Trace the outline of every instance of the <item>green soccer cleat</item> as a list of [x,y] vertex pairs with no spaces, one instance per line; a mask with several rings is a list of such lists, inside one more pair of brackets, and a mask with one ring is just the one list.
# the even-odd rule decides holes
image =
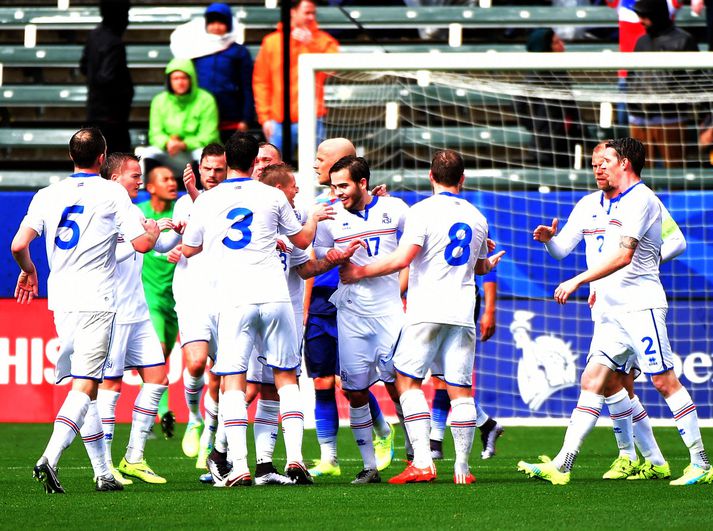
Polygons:
[[547,461],[536,463],[527,463],[521,460],[518,464],[518,471],[525,473],[528,477],[540,479],[548,481],[554,485],[565,485],[569,483],[570,479],[570,473],[568,472],[564,473],[557,469],[551,461]]
[[648,459],[639,467],[639,471],[625,478],[629,480],[664,479],[668,479],[671,477],[670,466],[666,461],[663,465],[653,465]]
[[670,485],[678,486],[685,485],[690,485],[702,483],[706,483],[707,479],[710,474],[711,469],[705,469],[695,464],[691,463],[685,468],[682,476],[676,480],[670,481]]
[[615,459],[607,472],[603,474],[602,479],[613,480],[625,479],[637,473],[640,465],[639,460],[632,461],[628,456],[620,456]]
[[703,482],[709,484],[713,484],[713,465],[708,471],[705,477]]
[[376,437],[373,441],[377,466],[377,471],[382,471],[389,467],[392,461],[394,454],[394,442],[395,432],[394,428],[390,424],[390,433],[385,437]]
[[182,441],[182,449],[185,456],[191,458],[197,457],[200,450],[200,443],[201,433],[204,425],[202,421],[194,423],[188,423]]
[[133,477],[150,484],[166,484],[166,479],[158,475],[150,468],[145,459],[137,463],[130,463],[123,457],[119,465],[118,470],[125,476]]
[[341,476],[341,470],[338,462],[336,461],[332,462],[319,460],[313,468],[309,469],[309,474],[314,477],[325,476],[329,476],[336,477]]
[[211,452],[214,445],[210,444],[206,447],[200,447],[197,458],[196,463],[196,468],[202,470],[207,468],[207,459]]

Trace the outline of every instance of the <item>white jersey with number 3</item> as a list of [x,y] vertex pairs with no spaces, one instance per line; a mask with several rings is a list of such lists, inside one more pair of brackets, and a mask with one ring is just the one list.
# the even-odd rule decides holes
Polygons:
[[410,267],[406,319],[408,324],[426,322],[474,327],[474,270],[477,260],[487,258],[487,243],[488,225],[485,218],[476,207],[460,196],[444,192],[428,198],[412,206],[408,214],[401,244],[414,244],[422,248],[413,260]]
[[145,231],[132,205],[126,189],[116,182],[103,179],[95,174],[80,173],[38,191],[33,198],[22,224],[45,236],[46,249],[50,270],[48,281],[48,307],[54,311],[116,311],[115,293],[116,247],[119,231],[129,241],[141,236]]

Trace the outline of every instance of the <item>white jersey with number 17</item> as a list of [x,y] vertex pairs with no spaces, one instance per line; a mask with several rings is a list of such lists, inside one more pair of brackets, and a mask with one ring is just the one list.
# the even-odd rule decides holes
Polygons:
[[401,240],[402,244],[414,244],[422,248],[410,264],[406,319],[407,324],[427,322],[474,327],[474,270],[477,260],[487,258],[487,243],[488,225],[485,218],[476,207],[460,196],[445,192],[428,198],[412,206],[407,216],[404,232]]

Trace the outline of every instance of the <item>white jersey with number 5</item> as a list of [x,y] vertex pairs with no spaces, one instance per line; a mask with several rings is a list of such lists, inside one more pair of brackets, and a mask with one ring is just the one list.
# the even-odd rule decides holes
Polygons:
[[412,206],[407,216],[402,243],[418,245],[422,248],[410,265],[406,320],[408,324],[427,322],[474,327],[474,270],[477,260],[487,258],[487,243],[488,225],[485,218],[476,207],[460,196],[445,192],[428,198]]
[[183,239],[183,244],[193,247],[202,246],[216,279],[215,292],[220,309],[232,308],[240,305],[290,301],[282,265],[276,250],[276,242],[279,234],[290,236],[300,232],[302,228],[282,191],[249,178],[238,178],[227,180],[196,198]]
[[140,236],[145,232],[125,189],[118,183],[103,179],[95,174],[78,173],[38,191],[33,198],[22,224],[45,236],[46,249],[50,270],[48,281],[48,307],[54,311],[116,311],[115,288],[116,257],[115,252],[119,231],[128,242]]

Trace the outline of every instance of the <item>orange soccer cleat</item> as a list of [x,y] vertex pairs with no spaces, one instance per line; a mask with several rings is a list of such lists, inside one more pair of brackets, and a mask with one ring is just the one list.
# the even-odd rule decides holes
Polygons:
[[414,483],[431,482],[435,480],[437,476],[434,464],[427,468],[417,468],[411,464],[402,472],[388,481],[391,484],[399,484]]

